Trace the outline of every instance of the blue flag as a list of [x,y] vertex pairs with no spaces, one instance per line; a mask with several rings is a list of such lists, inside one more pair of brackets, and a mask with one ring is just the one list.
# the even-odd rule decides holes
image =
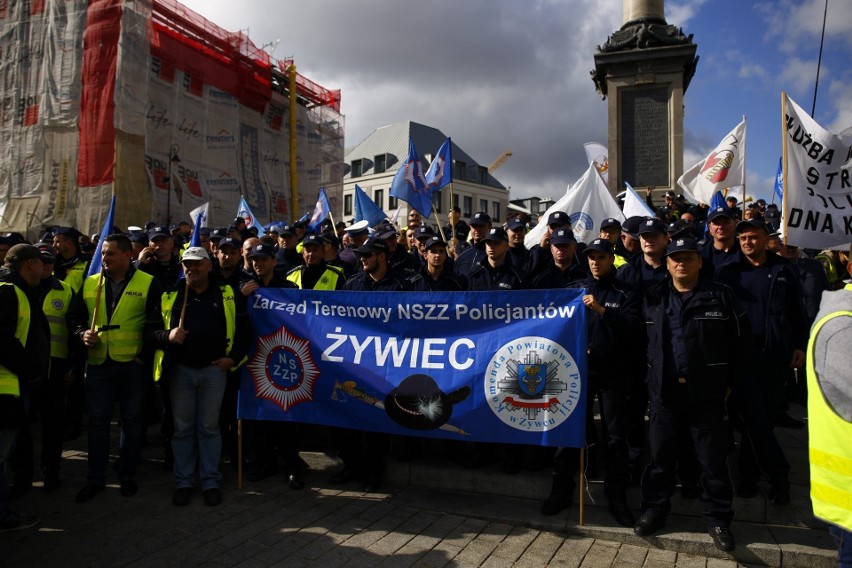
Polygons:
[[783,162],[782,158],[779,158],[779,164],[775,180],[774,188],[774,192],[777,197],[779,201],[783,201]]
[[427,218],[432,213],[432,190],[427,185],[420,160],[412,140],[409,139],[409,154],[407,158],[399,167],[391,185],[389,195],[406,202]]
[[728,208],[723,191],[718,191],[713,194],[711,201],[709,205],[709,210],[711,211],[715,209],[720,207],[728,209]]
[[587,389],[587,311],[582,303],[583,289],[550,289],[531,294],[521,291],[430,293],[427,305],[422,294],[414,292],[374,293],[260,288],[246,300],[254,335],[239,387],[238,418],[302,422],[397,434],[457,440],[577,447],[585,445],[585,417]]
[[201,228],[206,227],[207,223],[209,207],[209,202],[207,202],[190,212],[191,221],[193,222],[193,230],[188,247],[201,247],[200,232]]
[[355,200],[355,213],[353,219],[355,223],[362,220],[367,220],[370,226],[374,226],[387,218],[387,214],[371,199],[367,195],[356,183],[354,191]]
[[239,207],[237,214],[237,216],[245,219],[247,227],[256,227],[258,231],[258,235],[261,236],[265,234],[263,227],[256,219],[244,197],[241,196]]
[[330,213],[330,207],[325,188],[320,188],[315,207],[308,226],[308,232],[317,233],[319,232],[321,223],[327,218]]
[[100,273],[102,268],[102,255],[100,252],[100,248],[105,240],[113,231],[116,202],[116,196],[113,195],[108,213],[98,241],[98,248],[93,255],[87,275],[88,276]]
[[425,175],[427,186],[432,194],[452,182],[452,174],[453,164],[451,154],[452,143],[450,138],[447,138],[438,151],[435,157],[432,161]]

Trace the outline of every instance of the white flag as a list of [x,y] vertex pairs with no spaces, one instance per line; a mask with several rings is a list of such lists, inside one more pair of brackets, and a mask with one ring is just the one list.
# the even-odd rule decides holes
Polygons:
[[626,190],[624,199],[623,212],[624,216],[627,218],[635,216],[646,217],[654,217],[655,213],[650,208],[645,201],[641,199],[629,183],[625,181]]
[[838,134],[826,130],[816,122],[788,96],[786,102],[785,134],[787,138],[787,171],[785,192],[787,217],[786,221],[788,244],[806,248],[823,249],[852,242],[852,166],[852,127]]
[[592,142],[584,144],[585,151],[590,164],[594,164],[598,172],[603,180],[605,185],[608,185],[608,148],[600,143]]
[[707,157],[696,164],[684,173],[678,180],[678,184],[684,191],[685,196],[695,202],[709,204],[716,192],[728,187],[745,184],[746,121],[744,120],[727,135]]
[[525,236],[525,245],[529,248],[539,243],[545,231],[548,216],[554,211],[563,211],[569,214],[573,231],[578,242],[588,242],[597,237],[599,233],[599,226],[604,219],[613,218],[623,221],[624,217],[618,205],[604,184],[594,164],[590,164],[583,176],[552,206],[547,211],[536,226]]
[[190,219],[192,220],[194,227],[200,228],[204,228],[208,226],[208,220],[209,202],[206,202],[189,212]]

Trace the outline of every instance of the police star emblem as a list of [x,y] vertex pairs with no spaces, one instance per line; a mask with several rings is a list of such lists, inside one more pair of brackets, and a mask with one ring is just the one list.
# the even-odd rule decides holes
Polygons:
[[248,370],[254,384],[256,396],[270,401],[285,411],[301,403],[313,401],[314,387],[320,373],[311,353],[308,341],[289,332],[283,325],[272,334],[259,337],[256,351],[247,364]]

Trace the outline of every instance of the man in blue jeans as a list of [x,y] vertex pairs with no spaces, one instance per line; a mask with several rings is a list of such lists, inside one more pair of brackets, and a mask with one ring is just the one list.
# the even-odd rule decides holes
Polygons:
[[189,247],[181,259],[187,284],[162,295],[161,310],[166,330],[155,332],[156,343],[164,351],[158,351],[155,360],[159,365],[155,372],[155,380],[162,375],[171,396],[175,430],[171,443],[174,455],[175,492],[172,501],[175,506],[186,506],[191,500],[195,478],[196,463],[206,506],[218,506],[222,500],[219,465],[222,444],[219,423],[219,415],[225,389],[227,372],[244,358],[248,347],[250,330],[244,302],[236,298],[233,289],[211,275],[212,263],[203,247]]
[[118,473],[122,497],[132,497],[139,490],[134,478],[140,458],[145,426],[145,399],[151,377],[150,366],[153,350],[153,332],[163,327],[159,307],[162,288],[153,277],[134,268],[132,264],[132,245],[127,235],[115,234],[107,237],[101,247],[103,266],[102,273],[87,277],[69,313],[72,329],[88,351],[85,385],[89,418],[87,482],[76,496],[76,502],[90,501],[105,488],[110,442],[110,426],[114,404],[118,397],[124,442],[121,447]]

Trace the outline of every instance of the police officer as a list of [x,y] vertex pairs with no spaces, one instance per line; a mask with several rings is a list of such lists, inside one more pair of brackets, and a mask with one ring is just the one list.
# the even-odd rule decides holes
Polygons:
[[464,278],[468,278],[476,266],[482,262],[486,255],[484,238],[488,235],[492,227],[492,221],[490,216],[485,212],[479,212],[474,214],[469,223],[470,229],[471,241],[470,246],[461,251],[455,261],[455,270],[458,275]]
[[530,253],[531,257],[530,262],[529,273],[536,276],[548,263],[552,259],[550,243],[550,238],[553,233],[561,229],[571,231],[571,221],[570,217],[566,212],[560,211],[555,211],[548,216],[547,223],[547,227],[539,243],[530,248]]
[[157,280],[164,291],[171,291],[176,287],[180,273],[180,264],[175,245],[175,241],[167,226],[156,226],[148,233],[149,245],[141,251],[135,263],[136,268],[145,273],[152,275]]
[[151,380],[151,364],[153,352],[153,332],[163,327],[160,309],[161,287],[156,279],[132,266],[132,246],[127,236],[113,233],[101,245],[103,276],[96,274],[87,278],[80,293],[76,296],[69,315],[73,331],[89,352],[86,382],[86,400],[89,413],[88,470],[87,482],[76,496],[78,502],[90,501],[105,488],[110,441],[110,426],[114,404],[118,398],[124,442],[121,447],[118,472],[122,495],[129,498],[137,493],[138,487],[134,478],[140,457],[145,428],[145,396]]
[[369,237],[369,221],[363,220],[352,224],[346,228],[345,233],[349,240],[349,244],[340,252],[339,256],[341,261],[348,264],[352,267],[353,272],[357,272],[361,270],[361,265],[354,252],[355,248],[362,246]]
[[407,279],[411,277],[417,273],[420,267],[420,262],[409,254],[398,242],[399,234],[393,225],[388,222],[377,227],[377,234],[387,242],[389,253],[389,265],[392,271]]
[[807,333],[800,283],[795,270],[787,261],[768,250],[769,231],[761,218],[741,222],[736,226],[740,250],[736,261],[725,265],[718,272],[719,281],[731,286],[753,322],[753,358],[755,365],[756,380],[746,382],[737,394],[735,402],[743,423],[743,440],[740,447],[740,483],[738,494],[745,498],[757,496],[757,480],[762,470],[771,483],[770,502],[777,504],[789,503],[789,464],[772,430],[775,417],[784,412],[784,387],[791,370],[800,368],[804,364]]
[[307,235],[303,241],[303,251],[302,255],[304,264],[291,269],[286,275],[287,279],[301,289],[326,290],[341,290],[345,282],[345,277],[342,270],[334,266],[327,264],[323,257],[324,239],[318,235]]
[[729,288],[700,277],[702,260],[694,239],[683,238],[668,244],[665,263],[671,278],[646,292],[643,308],[648,336],[647,357],[647,384],[650,397],[649,441],[651,460],[642,477],[643,512],[633,529],[637,535],[649,536],[663,527],[671,507],[670,500],[675,488],[675,469],[679,432],[684,432],[694,443],[701,469],[700,481],[703,516],[715,545],[723,551],[734,550],[735,541],[731,531],[733,489],[726,461],[728,438],[725,403],[727,389],[737,387],[748,364],[749,323],[745,312]]
[[75,292],[79,291],[86,276],[90,258],[81,251],[79,240],[81,233],[75,229],[68,227],[57,227],[54,231],[53,246],[57,259],[54,266],[54,274],[58,279],[66,282],[73,288]]
[[[329,484],[338,485],[357,480],[364,480],[364,491],[372,493],[381,487],[384,471],[384,457],[387,452],[388,435],[374,432],[365,432],[342,428],[332,428],[332,435],[344,465],[343,469],[330,476]],[[410,289],[407,282],[391,270],[388,263],[389,251],[386,240],[379,235],[375,235],[353,250],[360,257],[361,271],[345,282],[344,290],[363,292],[375,292],[404,291]]]
[[[589,416],[593,416],[592,407],[595,394],[598,398],[607,436],[607,473],[604,486],[611,514],[620,526],[632,526],[635,520],[627,505],[626,491],[629,479],[627,435],[628,369],[633,363],[627,358],[612,355],[625,344],[633,341],[641,328],[641,297],[634,287],[615,278],[613,246],[608,238],[599,238],[592,241],[583,253],[588,263],[590,277],[569,284],[569,288],[584,288],[588,291],[582,298],[587,310],[589,389],[591,394],[587,398]],[[554,459],[554,474],[551,494],[542,507],[542,514],[552,515],[569,506],[574,487],[573,476],[579,465],[579,450],[575,448],[560,448]]]
[[564,288],[570,283],[585,278],[587,274],[586,270],[580,262],[576,253],[578,245],[572,230],[568,228],[558,228],[548,238],[548,247],[550,251],[547,255],[549,259],[539,272],[533,276],[532,287],[537,289],[554,288]]
[[616,245],[620,243],[620,238],[622,234],[622,224],[618,219],[612,218],[607,218],[601,222],[599,230],[599,237],[608,239],[613,246],[614,260],[614,267],[616,270],[627,262],[626,258],[616,249]]
[[41,308],[41,299],[37,289],[44,270],[42,256],[39,250],[32,245],[20,243],[9,248],[4,261],[8,271],[0,275],[0,339],[4,347],[0,350],[0,532],[26,529],[37,525],[39,520],[37,516],[20,515],[8,508],[6,472],[6,463],[15,440],[17,431],[26,421],[28,402],[34,387],[45,377],[48,371],[49,351],[49,330]]
[[453,272],[449,262],[447,243],[437,237],[432,237],[424,243],[425,255],[425,263],[417,274],[410,278],[412,290],[421,292],[434,291],[463,291],[467,289],[467,283]]
[[736,237],[736,225],[733,212],[725,207],[718,207],[708,212],[707,219],[707,226],[710,238],[707,239],[701,249],[701,253],[703,260],[703,268],[706,276],[712,278],[717,276],[720,269],[725,265],[737,261],[740,248],[739,243]]
[[[848,498],[852,480],[852,474],[846,464],[852,463],[852,447],[849,442],[852,437],[852,366],[849,361],[849,355],[852,351],[852,284],[848,284],[841,290],[824,293],[816,322],[812,329],[807,354],[807,378],[810,394],[808,398],[811,498],[815,516],[829,523],[829,529],[838,545],[838,565],[844,567],[852,566],[852,501]],[[847,263],[847,272],[852,277],[852,263]]]

